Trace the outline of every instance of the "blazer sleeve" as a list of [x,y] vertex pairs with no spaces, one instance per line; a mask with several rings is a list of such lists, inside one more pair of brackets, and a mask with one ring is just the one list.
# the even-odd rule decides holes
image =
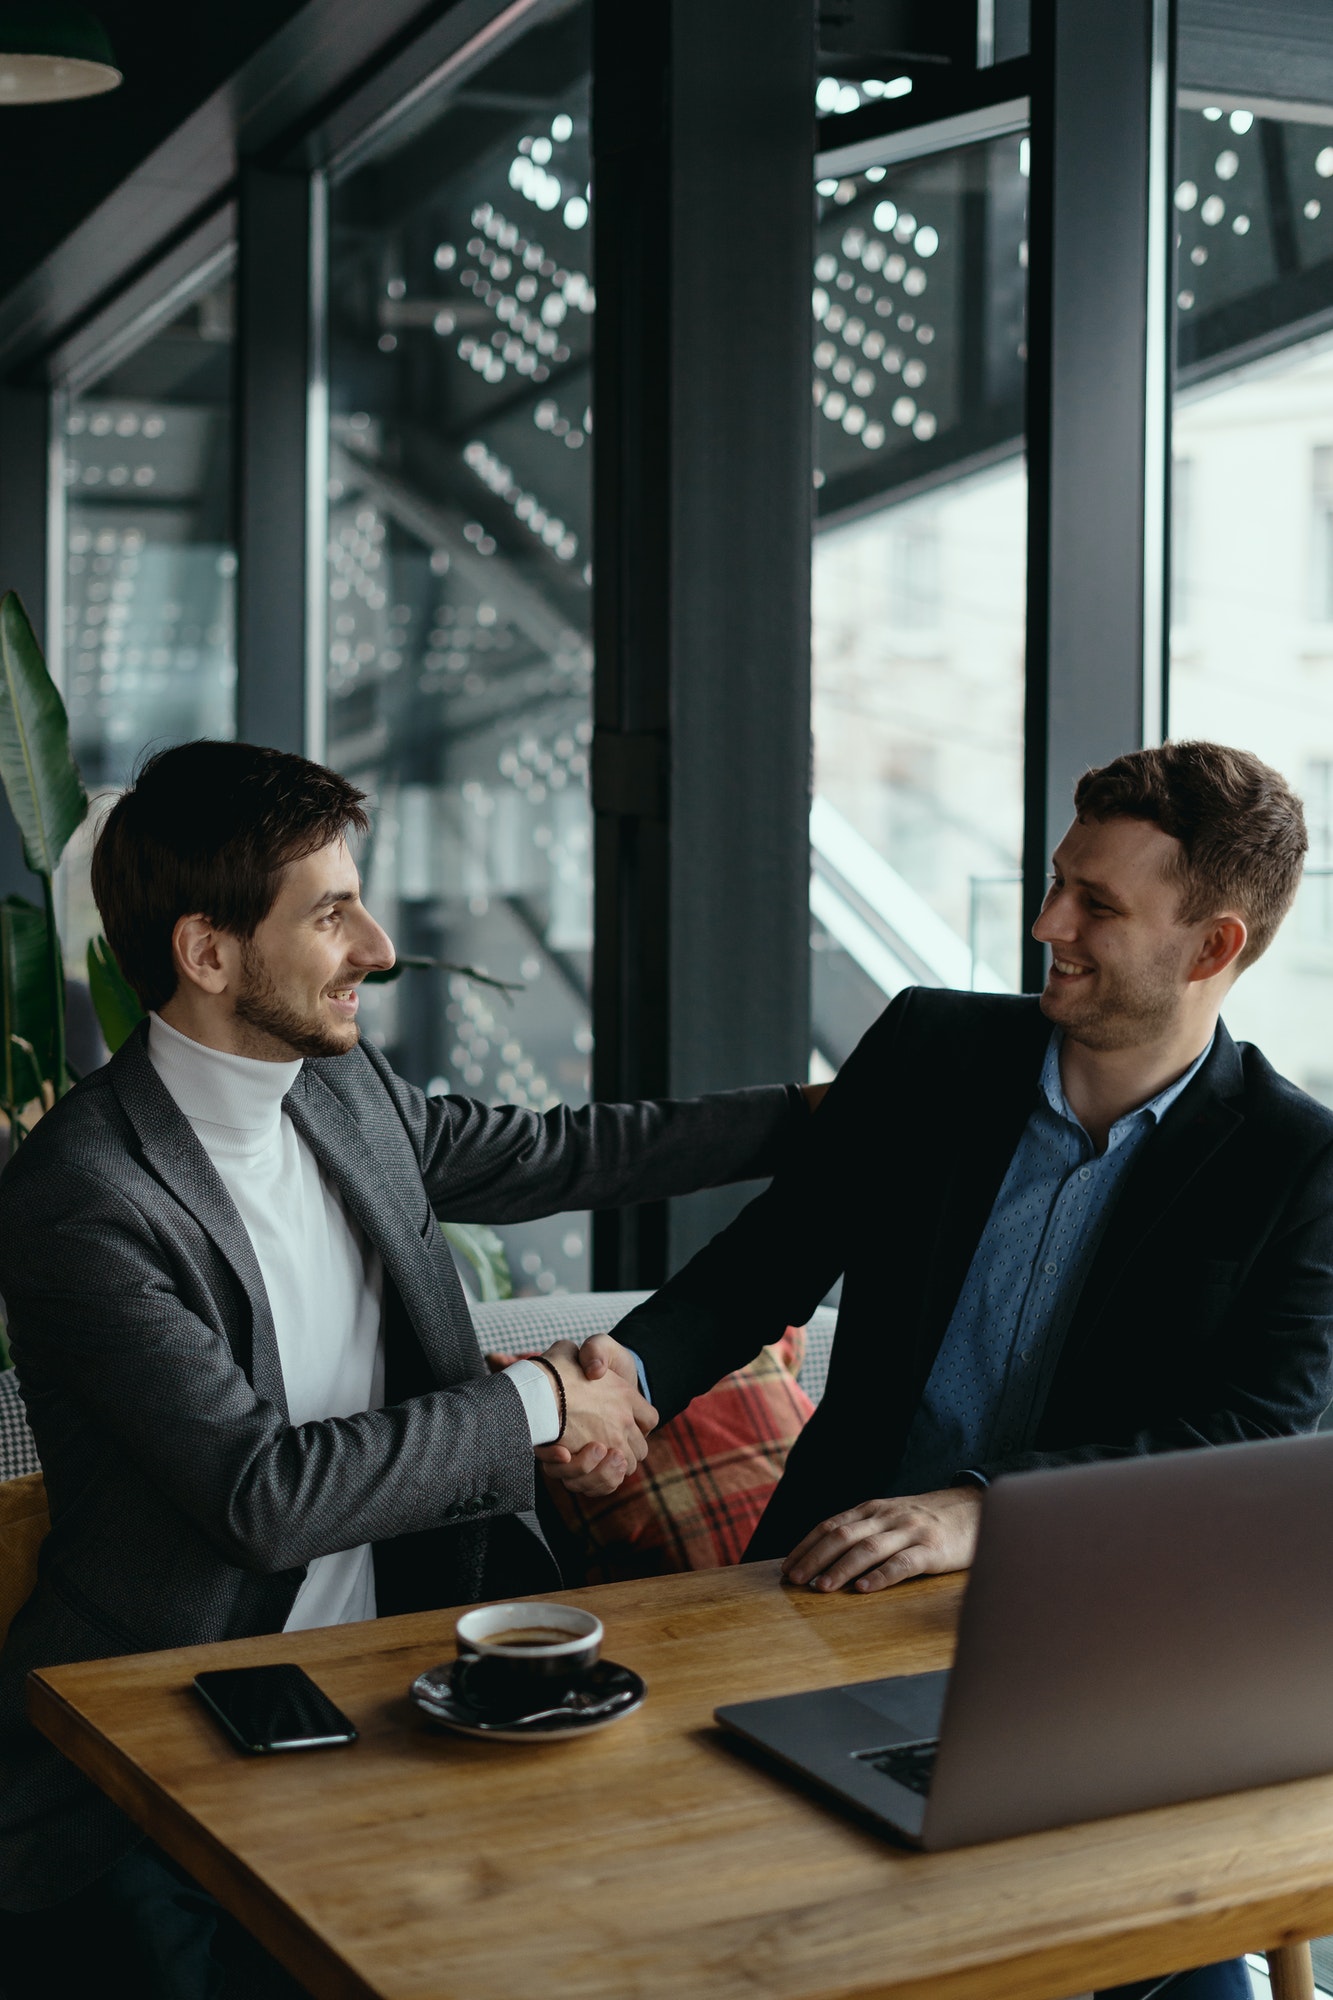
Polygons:
[[770,1176],[804,1137],[810,1116],[798,1086],[768,1086],[714,1094],[694,1099],[554,1108],[544,1114],[455,1096],[429,1097],[397,1076],[375,1050],[366,1045],[414,1145],[431,1205],[442,1220],[512,1223],[570,1210],[606,1208],[649,1201]]
[[502,1374],[419,1395],[382,1410],[291,1425],[280,1408],[256,1394],[221,1330],[189,1306],[170,1251],[135,1204],[94,1173],[63,1163],[7,1175],[0,1193],[0,1275],[12,1349],[37,1426],[44,1395],[56,1396],[82,1414],[100,1449],[109,1439],[234,1565],[267,1575],[296,1568],[314,1557],[409,1532],[522,1511],[535,1504],[531,1436],[518,1391]]
[[768,1188],[658,1292],[619,1324],[615,1335],[641,1358],[655,1406],[665,1421],[727,1373],[753,1359],[761,1346],[777,1340],[788,1325],[805,1323],[846,1266],[854,1238],[865,1229],[863,1189],[883,1182],[882,1115],[914,989],[908,989],[892,1002],[846,1062],[823,1101],[799,1150],[793,1149]]
[[1291,1435],[1314,1430],[1333,1396],[1333,1146],[1322,1149],[1299,1179],[1241,1279],[1231,1305],[1194,1356],[1189,1391],[1135,1429],[1047,1450],[1035,1450],[983,1463],[976,1468],[987,1480],[1005,1473]]

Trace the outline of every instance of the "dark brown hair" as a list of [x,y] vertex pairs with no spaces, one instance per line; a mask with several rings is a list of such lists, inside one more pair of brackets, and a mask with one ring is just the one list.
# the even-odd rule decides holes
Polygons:
[[197,913],[238,938],[250,938],[275,903],[282,868],[354,831],[365,833],[369,824],[363,793],[335,773],[299,756],[247,744],[202,740],[152,756],[109,812],[96,840],[92,860],[92,890],[107,938],[124,974],[146,1009],[161,1008],[177,988],[171,936],[180,917]]
[[1129,753],[1083,775],[1075,790],[1075,810],[1080,819],[1106,820],[1121,817],[1151,821],[1181,844],[1170,873],[1181,889],[1180,921],[1190,925],[1232,908],[1245,921],[1249,938],[1237,966],[1249,966],[1267,948],[1291,906],[1299,886],[1308,842],[1302,803],[1279,773],[1251,753],[1207,741],[1184,741]]

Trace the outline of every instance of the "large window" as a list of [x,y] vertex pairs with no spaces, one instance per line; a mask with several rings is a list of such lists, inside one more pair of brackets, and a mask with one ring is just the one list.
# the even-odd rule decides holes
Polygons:
[[1019,973],[1026,480],[1021,455],[1025,296],[1026,140],[1013,136],[820,184],[821,215],[814,278],[813,382],[819,515],[813,574],[815,799],[812,821],[813,1038],[816,1073],[838,1065],[891,995],[908,982],[1017,991]]
[[1333,990],[1333,416],[1333,348],[1327,335],[1309,339],[1309,307],[1322,271],[1324,307],[1333,296],[1333,107],[1284,120],[1227,99],[1225,108],[1194,92],[1182,103],[1179,120],[1177,307],[1181,361],[1174,429],[1177,482],[1169,725],[1173,737],[1207,736],[1255,751],[1282,770],[1306,801],[1311,839],[1309,865],[1296,910],[1263,960],[1243,976],[1225,1007],[1231,1032],[1258,1042],[1278,1068],[1333,1105],[1333,1049],[1327,1029]]
[[[589,1092],[591,923],[590,698],[591,231],[589,173],[589,14],[583,5],[555,11],[513,47],[334,181],[330,196],[330,452],[328,566],[327,759],[372,794],[375,826],[365,864],[368,898],[405,958],[425,961],[367,995],[366,1029],[415,1083],[543,1110]],[[587,1218],[563,1217],[505,1233],[516,1286],[525,1291],[582,1288],[588,1276]],[[447,967],[472,967],[513,985],[508,995]]]
[[71,975],[82,975],[87,939],[100,928],[88,886],[88,854],[101,803],[125,785],[143,753],[202,736],[228,738],[234,734],[235,680],[234,608],[236,564],[231,523],[232,289],[229,275],[214,273],[192,299],[101,372],[58,401],[57,447],[63,482],[63,611],[56,653],[69,711],[73,746],[94,806],[65,863],[63,937]]

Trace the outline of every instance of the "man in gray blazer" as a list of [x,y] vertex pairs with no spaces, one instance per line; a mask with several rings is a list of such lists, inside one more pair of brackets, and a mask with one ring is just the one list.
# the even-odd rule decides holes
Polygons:
[[[366,827],[360,792],[306,760],[244,745],[197,743],[156,757],[109,815],[94,853],[93,887],[109,940],[149,1016],[112,1059],[44,1117],[0,1181],[0,1276],[13,1352],[47,1481],[52,1521],[38,1583],[0,1655],[0,1963],[14,1993],[77,1991],[90,1969],[68,1952],[120,1925],[120,1951],[141,1954],[140,1992],[217,1993],[218,1910],[141,1841],[136,1828],[27,1725],[22,1688],[29,1668],[552,1588],[560,1577],[534,1516],[534,1455],[584,1490],[609,1490],[641,1455],[656,1412],[617,1371],[588,1382],[568,1343],[497,1377],[487,1374],[439,1217],[497,1223],[662,1197],[769,1173],[806,1114],[798,1086],[735,1092],[691,1102],[528,1111],[424,1094],[403,1082],[357,1030],[357,986],[393,949],[364,906],[344,837]],[[248,1968],[247,1991],[277,1973]]]

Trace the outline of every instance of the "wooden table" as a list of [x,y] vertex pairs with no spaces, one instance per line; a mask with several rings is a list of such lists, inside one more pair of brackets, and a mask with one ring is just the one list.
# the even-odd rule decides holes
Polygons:
[[[948,1664],[962,1580],[932,1579],[866,1598],[789,1592],[769,1564],[566,1593],[605,1619],[608,1653],[645,1674],[650,1697],[641,1712],[587,1741],[535,1746],[472,1742],[424,1726],[403,1696],[414,1675],[453,1653],[450,1612],[51,1669],[31,1680],[31,1713],[40,1728],[227,1906],[318,1996],[389,1996],[398,2000],[657,2000],[1043,2000],[1333,1931],[1333,1776],[945,1854],[899,1850],[777,1779],[726,1744],[710,1721],[715,1703]],[[201,1667],[299,1660],[363,1732],[355,1747],[250,1760],[233,1753],[188,1690]]]

